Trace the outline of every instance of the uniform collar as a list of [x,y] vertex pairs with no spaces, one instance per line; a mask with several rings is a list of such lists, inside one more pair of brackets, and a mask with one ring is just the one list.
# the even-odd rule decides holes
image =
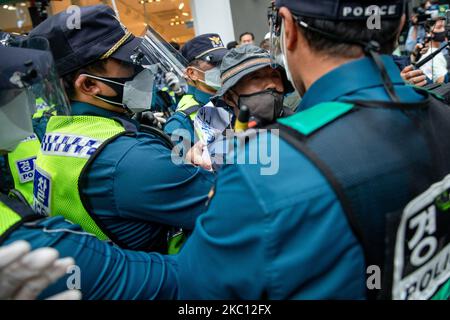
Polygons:
[[72,115],[77,116],[96,116],[108,118],[118,118],[116,117],[127,119],[125,115],[111,111],[83,102],[76,101],[72,101],[71,103]]
[[[339,67],[324,75],[313,84],[305,94],[299,107],[299,111],[303,111],[322,102],[339,100],[339,98],[364,89],[383,86],[381,75],[372,59],[367,57],[347,63]],[[400,75],[398,68],[391,56],[382,55],[382,58],[386,69],[394,85],[404,85],[404,82]]]
[[117,119],[122,119],[128,122],[132,123],[138,128],[140,127],[139,123],[124,114],[122,114],[107,110],[87,103],[75,101],[71,101],[71,107],[72,111],[71,112],[73,116],[94,116],[107,118],[112,119],[116,118]]
[[210,100],[213,96],[198,89],[192,86],[188,86],[188,94],[193,95],[195,100],[200,103],[200,104],[205,105],[210,102]]

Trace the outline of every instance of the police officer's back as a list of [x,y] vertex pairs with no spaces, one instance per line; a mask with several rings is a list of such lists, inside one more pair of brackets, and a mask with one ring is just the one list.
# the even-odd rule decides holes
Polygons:
[[[271,149],[272,159],[268,166],[266,159],[257,165],[228,165],[219,174],[215,194],[210,201],[208,210],[198,221],[194,233],[178,257],[180,292],[182,298],[358,299],[363,298],[427,299],[448,299],[450,271],[448,265],[449,232],[450,228],[448,194],[450,166],[449,157],[450,109],[429,94],[405,85],[392,58],[380,54],[391,54],[401,27],[404,1],[380,2],[381,30],[367,30],[368,2],[318,1],[278,0],[275,5],[281,10],[272,16],[276,32],[281,35],[282,52],[296,88],[303,96],[299,112],[293,116],[279,121],[278,132],[261,132],[240,152],[255,153]],[[194,282],[189,279],[201,270],[202,277]]]

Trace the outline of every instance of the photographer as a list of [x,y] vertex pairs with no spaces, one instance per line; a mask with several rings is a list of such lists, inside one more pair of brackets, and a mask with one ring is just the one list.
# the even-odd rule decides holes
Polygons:
[[411,26],[409,30],[405,46],[405,50],[409,53],[414,52],[416,45],[424,41],[426,36],[426,31],[424,25],[426,21],[427,17],[426,11],[426,7],[430,2],[423,2],[421,6],[414,8],[414,13],[411,17]]
[[[448,71],[447,68],[447,61],[442,51],[437,56],[427,63],[420,68],[429,79],[431,79],[435,83],[444,83],[446,79]],[[430,34],[430,38],[429,47],[427,51],[423,54],[419,60],[419,62],[421,61],[441,48],[443,43],[446,41],[446,23],[444,19],[440,19],[435,21]]]

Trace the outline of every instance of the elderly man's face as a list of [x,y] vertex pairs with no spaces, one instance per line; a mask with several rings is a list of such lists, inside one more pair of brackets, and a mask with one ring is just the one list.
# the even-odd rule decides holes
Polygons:
[[279,92],[284,92],[284,87],[281,74],[279,70],[270,67],[266,67],[250,74],[241,79],[238,83],[232,90],[238,95],[248,95],[260,92],[269,89],[275,89]]

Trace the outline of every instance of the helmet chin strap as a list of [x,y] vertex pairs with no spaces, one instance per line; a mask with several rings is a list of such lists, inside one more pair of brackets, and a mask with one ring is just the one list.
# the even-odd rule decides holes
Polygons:
[[297,18],[296,19],[297,23],[304,28],[320,34],[329,39],[340,43],[344,43],[356,45],[362,47],[364,54],[372,59],[380,72],[385,90],[393,102],[400,102],[400,101],[397,95],[393,84],[385,67],[380,54],[379,55],[380,47],[378,42],[374,41],[364,42],[347,40],[335,35],[311,26]]

